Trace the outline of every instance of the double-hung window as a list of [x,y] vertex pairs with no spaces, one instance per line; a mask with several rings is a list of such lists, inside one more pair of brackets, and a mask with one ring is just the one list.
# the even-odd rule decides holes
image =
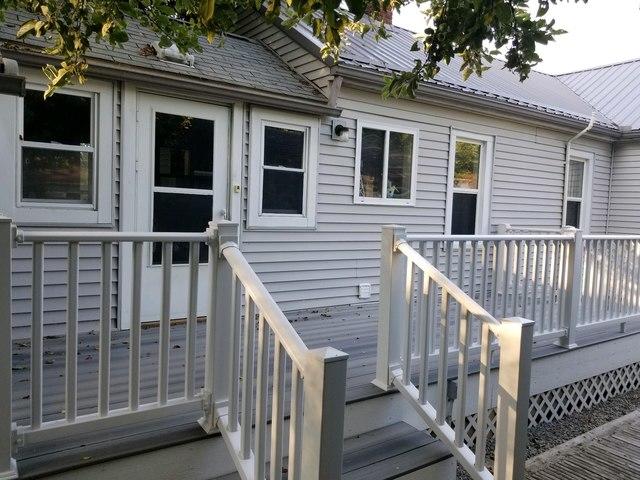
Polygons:
[[45,81],[41,72],[32,72],[27,69],[27,90],[24,98],[1,96],[0,101],[0,142],[7,154],[0,159],[6,178],[16,178],[0,189],[0,208],[21,224],[67,224],[71,225],[92,224],[111,224],[113,204],[112,193],[113,173],[112,168],[113,134],[113,85],[91,79],[86,85],[61,88],[51,97],[44,99]]
[[317,150],[319,123],[315,117],[279,112],[254,107],[251,111],[251,133],[249,192],[248,196],[249,208],[248,227],[314,228],[315,224]]
[[486,233],[488,229],[493,142],[492,137],[462,132],[453,132],[451,136],[447,199],[446,233],[455,235],[476,234]]
[[577,152],[571,158],[565,170],[566,177],[565,186],[565,204],[563,224],[567,226],[588,230],[590,207],[590,188],[591,168],[592,160],[588,154]]
[[358,123],[355,184],[354,199],[355,203],[408,205],[415,205],[416,189],[416,176],[418,141],[418,134],[416,130],[392,126],[384,126],[362,121]]

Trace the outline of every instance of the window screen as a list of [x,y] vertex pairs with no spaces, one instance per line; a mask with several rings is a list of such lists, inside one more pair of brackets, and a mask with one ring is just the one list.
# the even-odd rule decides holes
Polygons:
[[583,189],[584,171],[585,163],[581,161],[571,160],[569,168],[568,189],[567,196],[577,198],[582,198],[583,193]]

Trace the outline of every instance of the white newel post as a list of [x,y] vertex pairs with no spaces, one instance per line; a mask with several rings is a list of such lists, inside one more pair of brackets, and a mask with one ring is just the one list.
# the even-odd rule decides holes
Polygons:
[[228,402],[229,376],[229,358],[232,341],[231,332],[231,323],[234,317],[232,303],[235,297],[232,291],[232,285],[233,273],[231,267],[222,255],[222,250],[226,244],[238,244],[238,224],[225,221],[216,224],[210,221],[208,230],[209,238],[209,303],[206,329],[205,384],[203,394],[203,404],[204,416],[198,421],[206,432],[213,432],[217,427],[217,417],[216,408],[226,406]]
[[13,243],[13,227],[11,219],[0,215],[0,385],[3,385],[0,389],[0,479],[6,479],[17,478],[17,467],[12,455],[13,436],[12,431],[12,335],[11,326],[12,312],[11,303],[12,299],[11,290],[11,263]]
[[499,333],[500,355],[498,383],[496,439],[495,450],[494,476],[495,480],[520,480],[525,478],[525,468],[531,369],[531,361],[534,321],[515,317],[502,320]]
[[331,347],[311,350],[304,371],[304,396],[302,444],[301,478],[305,480],[318,480],[339,479],[342,475],[342,464],[347,363],[348,355]]
[[583,271],[582,267],[584,251],[583,239],[581,230],[570,227],[564,227],[561,233],[573,235],[573,240],[568,245],[568,249],[566,261],[566,267],[563,281],[564,295],[564,303],[563,308],[564,316],[563,320],[566,331],[565,335],[558,340],[558,344],[566,348],[572,348],[576,347],[576,328],[580,312],[580,308],[582,292]]
[[392,368],[400,365],[403,348],[402,337],[405,322],[409,313],[405,295],[407,262],[405,256],[394,248],[397,242],[406,238],[406,228],[398,225],[384,225],[382,229],[380,275],[380,290],[376,377],[372,383],[386,391],[394,381],[391,375]]

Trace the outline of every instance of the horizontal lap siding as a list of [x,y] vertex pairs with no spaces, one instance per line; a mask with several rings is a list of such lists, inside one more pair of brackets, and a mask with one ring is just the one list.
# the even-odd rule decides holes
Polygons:
[[609,225],[609,233],[630,234],[640,234],[640,142],[622,143],[616,145],[614,153],[614,168],[612,180],[612,190]]
[[[496,136],[492,210],[492,228],[503,221],[518,224],[529,222],[531,227],[560,226],[564,177],[564,141],[570,136],[510,122],[407,101],[382,101],[379,95],[344,88],[339,106],[350,130],[349,142],[331,141],[329,119],[323,119],[321,126],[317,194],[317,228],[312,231],[243,231],[242,248],[254,268],[283,309],[291,309],[353,303],[358,302],[358,283],[372,284],[372,301],[378,298],[380,243],[381,225],[393,223],[405,225],[411,233],[444,234],[450,128]],[[416,128],[419,132],[417,195],[416,207],[353,204],[356,136],[356,122],[358,118]],[[590,148],[605,162],[608,143],[588,142],[584,149]]]

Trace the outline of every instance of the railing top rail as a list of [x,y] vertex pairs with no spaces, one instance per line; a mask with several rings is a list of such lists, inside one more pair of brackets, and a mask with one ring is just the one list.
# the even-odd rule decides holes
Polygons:
[[235,274],[244,286],[280,342],[299,369],[304,372],[306,368],[306,360],[310,351],[288,320],[241,252],[236,244],[231,242],[222,246],[222,252]]
[[540,234],[515,234],[497,235],[493,234],[487,235],[433,235],[407,234],[405,239],[409,242],[416,241],[454,241],[458,242],[471,241],[502,241],[555,240],[567,240],[574,237],[570,234],[550,234],[546,235]]
[[16,235],[16,243],[41,242],[96,242],[169,242],[205,242],[210,238],[206,232],[183,233],[177,232],[145,232],[85,231],[31,231],[17,230]]
[[640,240],[640,235],[631,235],[625,234],[611,235],[607,235],[601,234],[603,235],[583,235],[583,240]]
[[405,241],[400,241],[395,247],[400,251],[415,265],[428,275],[434,281],[444,289],[470,313],[485,322],[491,325],[500,325],[500,322],[476,302],[459,287],[442,273],[433,265],[423,257]]

